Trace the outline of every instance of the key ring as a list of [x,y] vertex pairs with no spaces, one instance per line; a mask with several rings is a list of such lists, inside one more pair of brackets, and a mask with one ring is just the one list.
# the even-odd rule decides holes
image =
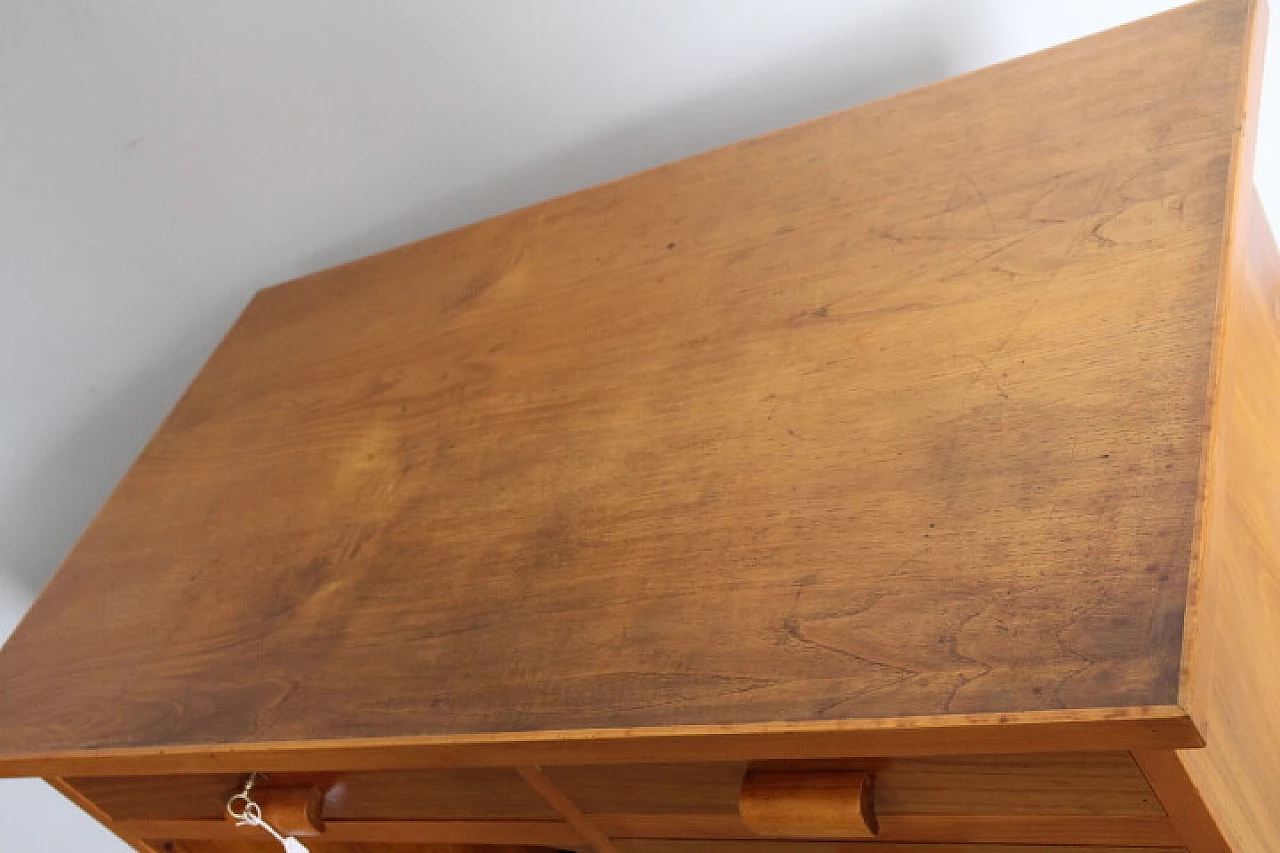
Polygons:
[[[258,827],[269,834],[282,845],[286,853],[307,853],[305,846],[295,838],[282,834],[264,820],[261,806],[252,797],[251,792],[259,774],[255,772],[250,774],[240,791],[232,795],[228,800],[225,807],[228,814],[235,819],[237,827],[246,826]],[[243,806],[237,809],[237,802],[243,802]]]
[[[246,779],[241,790],[231,796],[226,804],[226,810],[229,815],[243,824],[253,824],[261,820],[261,807],[251,798],[251,791],[256,782],[259,774],[253,771]],[[237,812],[233,805],[238,801],[244,801],[244,807]]]

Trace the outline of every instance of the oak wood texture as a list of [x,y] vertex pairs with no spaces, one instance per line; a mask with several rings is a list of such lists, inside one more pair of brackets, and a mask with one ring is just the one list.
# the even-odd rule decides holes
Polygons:
[[1214,414],[1216,447],[1209,501],[1205,574],[1199,607],[1200,635],[1188,675],[1189,707],[1206,734],[1206,749],[1181,753],[1179,758],[1235,851],[1280,849],[1280,633],[1280,253],[1254,196],[1241,231],[1242,255],[1226,297],[1224,313],[1223,374]]
[[[1088,39],[487,221],[261,293],[255,298],[0,654],[0,762],[14,769],[97,754],[164,767],[174,754],[210,770],[224,745],[287,750],[290,743],[425,737],[442,746],[473,736],[800,724],[924,717],[1169,706],[1176,704],[1231,168],[1251,6],[1241,0],[1210,0]],[[564,764],[583,740],[550,735]]]
[[867,838],[876,836],[877,826],[873,796],[874,779],[869,773],[855,771],[782,771],[758,768],[748,770],[743,779],[738,800],[738,808],[744,824],[756,835],[771,837],[844,838]]

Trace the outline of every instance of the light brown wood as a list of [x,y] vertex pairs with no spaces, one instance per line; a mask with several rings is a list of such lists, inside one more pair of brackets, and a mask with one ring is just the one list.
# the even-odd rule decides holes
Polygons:
[[583,838],[596,853],[617,853],[616,849],[609,838],[555,783],[540,767],[522,766],[515,768],[523,779]]
[[190,747],[69,750],[10,759],[0,756],[0,776],[23,776],[56,769],[68,776],[180,774],[212,772],[318,772],[471,766],[590,764],[693,760],[812,759],[850,756],[941,755],[1198,747],[1204,744],[1188,714],[1176,705],[995,714],[729,726],[690,726],[611,730],[546,731],[465,736],[418,736]]
[[[355,821],[328,821],[324,838],[326,842],[348,842],[366,844],[396,844],[425,843],[490,845],[521,844],[567,848],[584,847],[582,836],[566,823],[549,821]],[[118,832],[127,832],[137,837],[178,841],[193,840],[244,840],[244,833],[218,820],[176,820],[132,819],[117,821],[112,825]]]
[[434,736],[442,749],[473,735],[852,721],[923,716],[1171,706],[1176,700],[1231,160],[1249,14],[1244,0],[1210,0],[1065,46],[513,213],[274,289],[256,297],[0,654],[0,761],[12,772],[64,756],[188,761],[214,769],[217,746]]
[[[1182,844],[1180,836],[1166,817],[1130,817],[1079,815],[991,815],[884,815],[879,818],[878,840],[908,843],[998,843],[1161,846]],[[593,815],[593,822],[614,839],[632,837],[730,839],[750,839],[758,836],[735,815],[682,815]]]
[[112,818],[97,805],[65,780],[57,777],[48,777],[44,781],[92,817],[139,853],[161,853],[144,840],[147,836],[133,833],[114,824]]
[[1245,252],[1225,306],[1223,355],[1224,373],[1215,409],[1216,454],[1209,500],[1205,573],[1198,618],[1202,627],[1187,676],[1188,706],[1206,732],[1206,749],[1181,753],[1180,759],[1235,851],[1280,849],[1280,682],[1280,528],[1276,497],[1280,492],[1280,299],[1280,255],[1256,199],[1248,210],[1248,229],[1241,232]]
[[[814,762],[773,762],[769,766],[800,770],[831,769],[863,770],[875,774],[876,811],[880,815],[944,814],[1031,815],[1071,814],[1157,816],[1165,812],[1129,753],[1065,754],[872,759]],[[672,765],[642,764],[619,767],[594,766],[548,768],[548,775],[588,814],[736,814],[737,799],[745,768],[740,762]]]
[[[359,820],[555,819],[559,816],[510,768],[457,768],[449,769],[342,774],[329,776],[325,812],[330,819]],[[240,787],[244,777],[238,774],[137,777],[87,777],[70,779],[71,783],[114,819],[219,819],[228,797]],[[311,784],[312,778],[295,774],[271,775],[271,784]]]
[[621,853],[1184,853],[1183,848],[1162,847],[1064,846],[1059,845],[1041,846],[970,844],[945,846],[873,842],[810,842],[788,841],[714,842],[668,840],[624,840],[619,843]]
[[1233,354],[1239,343],[1233,331],[1239,309],[1238,295],[1256,239],[1251,236],[1256,202],[1252,178],[1265,51],[1268,10],[1267,0],[1249,0],[1242,74],[1235,96],[1235,129],[1227,176],[1227,208],[1220,255],[1220,282],[1215,313],[1213,361],[1208,393],[1207,432],[1202,448],[1201,493],[1198,499],[1184,629],[1183,663],[1179,681],[1179,704],[1193,711],[1200,726],[1207,727],[1219,610],[1214,598],[1221,581],[1224,541],[1230,537],[1230,524],[1224,519],[1230,484],[1225,467],[1232,415],[1230,406],[1224,405],[1235,379],[1234,372],[1254,367]]
[[869,838],[876,836],[877,826],[873,796],[874,778],[866,772],[838,770],[782,771],[764,768],[749,768],[743,778],[738,800],[739,813],[744,823],[754,834],[767,837],[846,838]]
[[[1071,815],[889,815],[881,817],[877,840],[899,843],[1071,844],[1089,846],[1110,845],[1154,847],[1184,844],[1181,836],[1168,817]],[[426,842],[481,843],[527,843],[572,846],[584,844],[582,833],[567,823],[517,821],[329,821],[325,839],[377,843]],[[606,836],[615,847],[625,838],[677,838],[712,840],[748,840],[761,838],[735,814],[611,814],[591,816],[589,821],[598,837]],[[224,822],[209,820],[128,820],[114,825],[141,837],[177,839],[223,839],[237,836]]]
[[[1189,601],[1180,701],[1192,714],[1207,739],[1206,749],[1179,755],[1176,767],[1167,757],[1161,759],[1162,774],[1178,782],[1174,790],[1188,797],[1187,787],[1202,800],[1231,849],[1241,851],[1280,849],[1280,727],[1275,724],[1280,702],[1280,515],[1276,498],[1280,488],[1280,258],[1251,181],[1265,44],[1266,3],[1260,0],[1252,6],[1251,40],[1247,46],[1247,71],[1237,92],[1237,136],[1228,185],[1232,210],[1225,233],[1216,348],[1217,369],[1211,388],[1208,440],[1205,449],[1204,493],[1197,529],[1198,546]],[[1218,850],[1221,843],[1199,809],[1192,807],[1195,822],[1185,831],[1193,849]]]
[[1203,797],[1188,775],[1182,763],[1173,751],[1135,752],[1134,756],[1158,797],[1181,839],[1192,853],[1231,853],[1231,849],[1204,802]]
[[[281,834],[303,838],[324,834],[324,799],[329,786],[325,784],[311,783],[302,785],[286,786],[261,784],[253,788],[252,797],[261,809],[261,818]],[[224,809],[224,820],[233,827],[237,829],[237,819]],[[251,835],[262,831],[254,827],[239,827],[242,834]]]
[[[118,833],[180,852],[258,850],[218,818],[230,779],[266,770],[299,820],[274,811],[281,828],[319,829],[317,788],[331,789],[323,848],[344,853],[405,845],[560,844],[603,853],[695,842],[707,850],[889,850],[917,844],[1190,848],[1195,853],[1280,850],[1280,726],[1280,379],[1280,257],[1249,188],[1265,7],[1252,0],[1208,0],[1098,36],[536,206],[263,292],[255,298],[0,654],[0,773],[78,777],[64,789]],[[870,778],[880,834],[863,848],[820,843],[816,836],[872,831]],[[832,809],[856,801],[861,826]]]
[[[307,846],[315,853],[552,853],[547,848],[523,845],[484,845],[433,843],[419,844],[415,843],[387,845],[346,842],[338,843],[327,841],[308,841]],[[165,853],[278,853],[279,845],[271,839],[264,842],[239,840],[200,841],[190,840],[175,843],[173,850]]]

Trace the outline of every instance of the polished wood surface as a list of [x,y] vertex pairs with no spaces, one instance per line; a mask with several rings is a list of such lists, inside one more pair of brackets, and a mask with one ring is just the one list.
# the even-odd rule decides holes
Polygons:
[[[455,769],[343,774],[333,777],[325,803],[325,814],[329,819],[350,820],[557,819],[558,814],[510,768],[463,768]],[[137,777],[85,777],[66,780],[113,819],[159,818],[178,819],[216,819],[222,816],[227,799],[241,787],[242,774]]]
[[[254,788],[251,796],[261,809],[261,819],[281,834],[302,838],[318,836],[324,833],[324,800],[329,784],[314,783],[287,787],[261,785]],[[252,835],[262,830],[250,826],[241,826],[238,819],[224,809],[224,820],[243,835]]]
[[116,825],[112,818],[95,802],[90,798],[85,796],[66,780],[56,777],[47,777],[44,781],[114,834],[122,841],[139,853],[157,853],[157,849],[142,839],[149,837],[145,832],[136,834]]
[[975,844],[947,845],[942,849],[935,845],[904,844],[873,842],[811,842],[789,841],[713,842],[668,840],[629,840],[621,843],[620,853],[1184,853],[1184,847],[1141,847],[1036,845],[1032,846]]
[[[333,792],[346,792],[340,800],[331,795],[325,837],[332,840],[368,842],[529,843],[583,843],[608,852],[619,838],[751,839],[775,833],[767,826],[750,824],[739,814],[746,764],[721,763],[694,765],[640,765],[613,767],[520,768],[519,774],[562,821],[506,819],[472,795],[463,801],[476,811],[457,810],[458,820],[439,820],[442,791],[423,788],[424,783],[496,784],[502,799],[512,801],[505,777],[400,773],[339,775],[330,780]],[[1042,843],[1162,846],[1183,841],[1129,753],[1105,753],[757,763],[755,769],[794,778],[859,770],[876,776],[874,799],[880,840],[897,842]],[[115,830],[135,837],[216,840],[236,837],[234,831],[216,816],[224,797],[236,787],[236,777],[171,778],[172,792],[159,796],[160,778],[74,779],[84,795],[94,798]],[[784,831],[791,838],[830,838],[830,827],[797,824]],[[350,801],[361,802],[360,819],[351,819]],[[276,776],[272,783],[297,785],[295,778]]]
[[755,835],[778,838],[869,838],[875,836],[878,828],[873,797],[874,778],[867,772],[842,770],[808,771],[782,771],[763,768],[749,768],[743,779],[738,800],[738,810],[744,824]]
[[919,756],[1060,751],[1197,748],[1204,744],[1189,715],[1179,706],[1137,706],[1133,707],[992,714],[723,726],[687,726],[635,729],[555,731],[470,735],[412,736],[155,748],[61,750],[0,758],[0,776],[18,776],[57,771],[66,776],[184,774],[211,772],[385,770],[458,766],[485,767],[535,764],[544,765],[822,758],[850,756]]
[[1174,751],[1134,752],[1135,758],[1183,842],[1192,853],[1231,853],[1231,848],[1197,788]]
[[258,294],[0,654],[0,774],[40,773],[143,853],[228,853],[273,845],[227,823],[221,806],[249,771],[267,772],[280,828],[317,833],[317,853],[433,853],[485,844],[615,853],[903,851],[1142,850],[1237,853],[1280,849],[1280,727],[1280,302],[1280,257],[1249,184],[1265,7],[1249,0],[1206,0],[1128,27],[529,208]]
[[[307,846],[314,853],[553,853],[549,848],[524,845],[482,845],[438,843],[369,844],[356,842],[319,842],[308,839]],[[280,845],[269,838],[265,841],[227,840],[174,842],[170,848],[161,848],[160,853],[278,853]]]
[[608,834],[601,830],[594,820],[583,813],[576,803],[539,767],[516,767],[522,777],[589,845],[597,853],[618,853]]
[[[902,843],[1048,844],[1109,845],[1156,847],[1182,844],[1183,840],[1167,817],[1130,817],[1079,815],[886,815],[880,817],[877,839]],[[602,815],[593,818],[594,823],[615,839],[631,838],[750,839],[758,837],[736,815]]]
[[[1077,815],[905,815],[884,817],[876,838],[893,843],[1049,844],[1158,847],[1186,843],[1169,818]],[[333,821],[326,831],[326,839],[375,843],[522,843],[590,846],[580,833],[567,823],[515,821]],[[590,822],[617,849],[623,840],[634,838],[749,841],[761,838],[734,815],[680,815],[592,815]],[[215,840],[239,837],[222,821],[129,820],[113,824],[114,829],[147,838]]]
[[[424,844],[527,845],[562,848],[588,848],[587,842],[569,824],[550,821],[333,821],[327,825],[324,840],[331,843],[388,844]],[[244,841],[244,831],[227,826],[225,822],[210,820],[128,820],[112,823],[113,830],[143,838],[171,841]]]
[[1280,253],[1251,181],[1262,82],[1267,6],[1260,1],[1253,7],[1252,40],[1247,46],[1247,71],[1237,96],[1238,135],[1228,187],[1232,212],[1226,233],[1216,351],[1217,371],[1213,381],[1205,466],[1205,489],[1187,619],[1186,646],[1179,701],[1191,713],[1206,740],[1206,749],[1179,753],[1176,760],[1161,754],[1147,759],[1171,785],[1171,795],[1200,802],[1189,811],[1194,821],[1185,834],[1193,852],[1280,850],[1280,570]]
[[1213,473],[1203,596],[1200,606],[1201,634],[1189,672],[1190,708],[1206,734],[1206,749],[1181,752],[1180,759],[1234,851],[1280,850],[1280,254],[1255,196],[1247,210],[1247,230],[1242,230],[1244,252],[1224,310],[1224,373],[1216,411],[1217,458]]
[[1176,701],[1230,163],[1250,4],[1211,0],[1065,46],[527,209],[260,293],[249,307],[0,654],[0,756],[11,762],[87,749],[142,749],[406,736],[801,722],[1168,705]]
[[[876,811],[882,818],[893,815],[1077,815],[1156,816],[1165,813],[1129,753],[1080,754],[872,760],[772,765],[794,770],[862,769],[874,775]],[[637,765],[621,767],[550,767],[548,773],[587,814],[736,814],[745,766],[736,762],[683,765]]]
[[[1063,754],[876,759],[845,761],[769,763],[773,767],[804,772],[843,769],[862,770],[876,775],[876,804],[880,814],[1030,814],[1158,815],[1163,813],[1148,783],[1128,753],[1071,753]],[[556,819],[560,816],[511,769],[475,769],[343,774],[333,777],[324,812],[330,820],[479,820]],[[552,782],[586,814],[735,814],[746,764],[717,762],[699,764],[553,767],[544,769]],[[88,777],[66,781],[113,819],[220,819],[228,797],[241,786],[242,776],[186,776],[168,777]]]
[[[325,839],[374,843],[582,843],[607,852],[621,838],[751,839],[775,833],[769,826],[749,824],[739,813],[747,766],[739,763],[707,764],[520,768],[518,776],[559,820],[513,820],[476,795],[488,787],[499,801],[515,802],[507,777],[491,773],[357,773],[325,777],[330,789]],[[859,771],[876,776],[874,799],[880,840],[896,842],[1059,843],[1161,846],[1182,841],[1129,753],[1105,753],[756,763],[755,771],[793,779]],[[81,796],[93,799],[114,830],[138,838],[233,840],[237,833],[217,816],[227,795],[238,788],[238,776],[209,777],[170,777],[171,791],[162,793],[162,777],[88,778],[73,780]],[[796,825],[782,831],[791,838],[830,838],[830,826]],[[456,802],[434,786],[463,785],[469,794]],[[271,776],[270,784],[298,787],[305,777]],[[440,820],[442,802],[449,803],[454,820]]]

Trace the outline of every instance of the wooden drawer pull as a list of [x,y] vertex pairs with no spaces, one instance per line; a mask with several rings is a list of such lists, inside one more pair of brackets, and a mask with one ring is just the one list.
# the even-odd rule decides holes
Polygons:
[[[262,819],[277,831],[285,836],[310,837],[321,835],[324,831],[323,808],[328,785],[313,783],[307,785],[273,786],[269,784],[259,784],[254,787],[252,793],[253,800],[261,807]],[[228,816],[228,820],[235,824],[235,818]]]
[[867,838],[876,836],[877,826],[872,795],[873,779],[868,773],[845,771],[790,772],[762,770],[748,770],[743,780],[739,798],[739,811],[747,827],[760,836],[802,838]]

